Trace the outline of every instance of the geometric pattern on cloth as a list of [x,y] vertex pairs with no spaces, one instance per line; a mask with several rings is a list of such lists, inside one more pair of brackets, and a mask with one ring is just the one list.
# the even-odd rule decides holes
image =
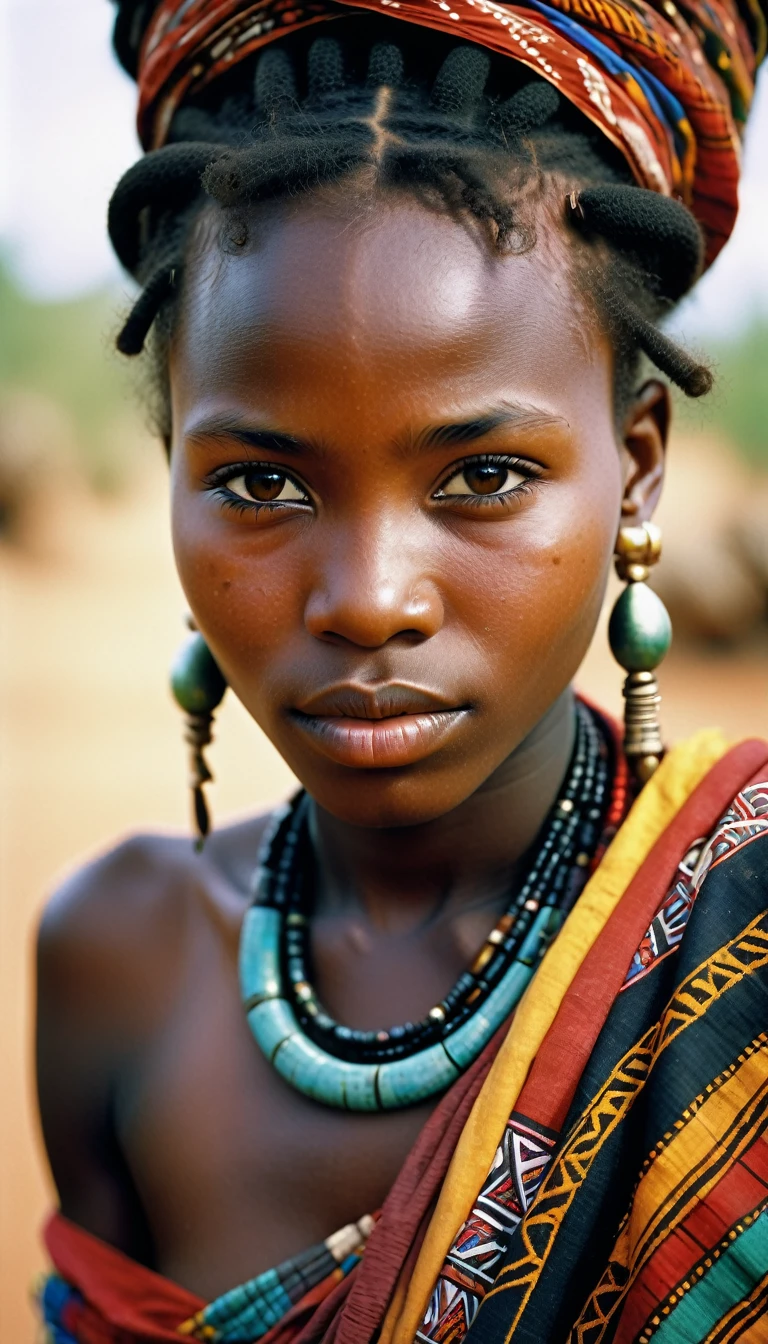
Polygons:
[[672,884],[633,957],[622,990],[636,983],[679,946],[695,900],[708,873],[739,849],[768,833],[768,782],[762,782],[744,789],[733,801],[710,837],[699,839],[691,847],[679,866]]
[[[655,1143],[652,1154],[643,1165],[629,1216],[625,1219],[603,1275],[588,1298],[571,1334],[574,1344],[599,1344],[608,1337],[618,1344],[646,1344],[692,1288],[705,1279],[720,1256],[768,1205],[768,1145],[763,1137],[768,1115],[768,1038],[764,1032],[691,1102],[669,1131]],[[689,1341],[681,1326],[680,1341]],[[717,1303],[725,1299],[718,1288]]]
[[493,1284],[497,1267],[507,1249],[510,1238],[533,1200],[549,1164],[557,1137],[553,1132],[534,1125],[524,1117],[512,1113],[488,1175],[470,1215],[456,1237],[434,1289],[416,1340],[430,1344],[442,1344],[463,1338],[473,1321],[485,1294]]
[[298,1301],[332,1274],[340,1281],[358,1264],[375,1221],[367,1215],[356,1224],[351,1224],[317,1245],[221,1296],[179,1327],[179,1333],[193,1339],[216,1344],[251,1344],[272,1329]]
[[[515,1256],[500,1266],[493,1286],[486,1295],[486,1302],[503,1297],[505,1316],[512,1331],[520,1321],[561,1230],[565,1218],[603,1148],[631,1110],[657,1061],[685,1032],[703,1019],[712,1007],[758,971],[768,969],[768,909],[691,971],[677,987],[663,1015],[621,1058],[562,1143],[514,1240]],[[584,1331],[572,1338],[592,1342],[602,1336]],[[603,1301],[598,1314],[603,1324],[608,1313]],[[621,1291],[626,1284],[615,1281],[615,1288]],[[602,1287],[591,1298],[603,1297]]]

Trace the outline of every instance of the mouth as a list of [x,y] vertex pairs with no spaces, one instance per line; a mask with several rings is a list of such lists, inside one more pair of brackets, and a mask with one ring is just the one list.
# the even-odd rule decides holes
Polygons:
[[472,711],[467,704],[456,704],[436,693],[412,686],[392,684],[376,687],[341,685],[330,688],[308,699],[290,713],[293,723],[312,739],[313,745],[331,761],[351,768],[374,769],[397,768],[414,764],[430,755],[447,741]]

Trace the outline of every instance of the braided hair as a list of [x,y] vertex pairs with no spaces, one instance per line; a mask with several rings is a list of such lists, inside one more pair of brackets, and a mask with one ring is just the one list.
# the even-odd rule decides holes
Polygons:
[[[535,245],[537,209],[554,208],[570,241],[575,278],[597,309],[615,349],[617,412],[629,403],[643,353],[691,398],[709,391],[711,372],[661,331],[657,323],[690,289],[702,270],[703,238],[695,218],[681,203],[635,185],[621,153],[549,84],[480,48],[386,18],[359,15],[334,21],[334,37],[299,32],[269,47],[213,85],[200,101],[176,111],[165,146],[144,156],[119,182],[109,207],[109,231],[117,256],[143,287],[118,337],[118,349],[127,356],[140,353],[154,324],[156,365],[161,393],[157,426],[168,442],[170,434],[167,388],[167,348],[194,222],[208,199],[231,215],[230,245],[246,243],[248,204],[306,193],[334,182],[354,191],[364,177],[382,190],[400,188],[478,221],[499,253],[527,251]],[[114,45],[124,68],[135,75],[137,49],[154,7],[153,0],[118,0]]]

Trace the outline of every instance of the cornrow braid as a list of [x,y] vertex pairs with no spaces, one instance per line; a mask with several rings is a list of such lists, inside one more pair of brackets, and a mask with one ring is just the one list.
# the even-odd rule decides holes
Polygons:
[[173,258],[158,267],[146,284],[123,326],[118,336],[116,344],[120,353],[129,356],[135,356],[142,352],[151,327],[159,311],[173,293],[180,267],[173,264]]
[[[148,154],[122,178],[109,205],[109,232],[118,257],[144,287],[117,341],[124,354],[138,354],[159,315],[160,363],[171,324],[191,226],[208,197],[226,210],[310,191],[324,184],[350,182],[366,171],[382,189],[397,187],[469,214],[486,228],[499,252],[525,252],[536,244],[533,202],[561,191],[563,225],[574,241],[574,265],[608,329],[616,351],[617,404],[629,397],[642,352],[691,398],[704,394],[713,383],[709,370],[665,335],[656,324],[693,285],[702,268],[703,242],[699,226],[683,204],[634,185],[621,155],[549,84],[474,45],[451,46],[447,39],[407,27],[402,43],[391,42],[393,20],[357,18],[334,23],[335,37],[294,36],[264,50],[222,101],[186,107],[175,113],[166,147]],[[120,6],[114,41],[127,68],[153,5],[130,0]]]
[[[631,186],[616,185],[612,187],[594,187],[570,194],[568,205],[573,223],[585,232],[605,239],[636,258],[646,278],[646,286],[660,300],[673,305],[688,292],[700,274],[703,261],[703,238],[694,217],[675,201]],[[614,318],[623,323],[630,340],[649,357],[652,362],[691,397],[704,395],[712,389],[712,373],[667,336],[625,296],[622,312]]]

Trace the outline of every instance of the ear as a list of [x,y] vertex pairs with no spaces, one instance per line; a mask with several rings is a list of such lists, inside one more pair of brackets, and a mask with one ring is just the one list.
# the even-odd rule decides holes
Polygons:
[[671,414],[669,388],[659,380],[653,379],[645,383],[636,396],[626,415],[623,428],[623,443],[626,459],[626,470],[622,509],[622,522],[641,522],[650,520],[657,505],[663,480],[666,448]]

